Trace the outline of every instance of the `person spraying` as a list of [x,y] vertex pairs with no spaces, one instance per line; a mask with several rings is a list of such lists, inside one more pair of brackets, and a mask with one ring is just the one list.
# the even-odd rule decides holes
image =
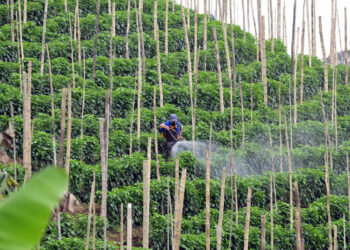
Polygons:
[[180,122],[178,122],[176,114],[171,114],[169,120],[161,124],[160,123],[160,128],[159,130],[162,134],[165,139],[165,145],[166,151],[165,158],[168,159],[172,156],[171,151],[173,147],[178,141],[182,140],[182,132],[183,128]]

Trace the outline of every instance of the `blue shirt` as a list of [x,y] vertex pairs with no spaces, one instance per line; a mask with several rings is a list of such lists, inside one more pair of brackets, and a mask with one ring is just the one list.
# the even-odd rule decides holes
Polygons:
[[[175,127],[176,130],[181,137],[181,127],[182,127],[180,123],[177,121]],[[169,119],[168,121],[163,124],[167,126],[169,127],[171,126],[171,122]],[[168,131],[164,128],[160,128],[159,131],[161,132],[165,132]]]

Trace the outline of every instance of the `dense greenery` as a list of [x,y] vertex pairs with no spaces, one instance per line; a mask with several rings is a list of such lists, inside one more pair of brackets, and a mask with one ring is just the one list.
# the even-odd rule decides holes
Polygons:
[[[237,179],[239,222],[231,224],[233,213],[231,209],[232,193],[230,176],[226,179],[223,233],[223,247],[228,249],[231,225],[232,229],[231,247],[239,249],[243,247],[247,192],[248,186],[253,189],[249,246],[253,249],[261,248],[261,215],[266,214],[266,229],[267,248],[270,248],[270,175],[274,164],[277,204],[273,211],[275,249],[294,249],[296,244],[295,229],[289,230],[289,176],[287,172],[279,173],[281,160],[283,171],[288,169],[285,129],[290,133],[292,177],[299,184],[305,245],[309,249],[328,249],[328,220],[327,216],[324,156],[326,152],[325,133],[319,90],[324,86],[323,63],[317,57],[311,58],[312,64],[304,63],[304,101],[297,105],[298,122],[293,124],[293,76],[291,72],[291,60],[282,41],[275,39],[275,51],[271,53],[271,41],[266,41],[267,61],[268,106],[263,103],[263,85],[261,81],[261,63],[256,61],[256,40],[250,33],[244,34],[240,27],[234,25],[237,81],[233,94],[233,144],[237,169],[240,175]],[[120,204],[133,203],[133,227],[142,227],[143,209],[142,165],[146,157],[148,137],[154,138],[153,87],[157,88],[157,103],[159,106],[159,93],[156,52],[156,44],[153,33],[154,1],[144,0],[143,25],[146,69],[141,97],[141,137],[136,138],[137,116],[132,117],[133,100],[137,92],[138,42],[135,7],[131,2],[129,45],[130,59],[126,59],[127,0],[112,0],[116,5],[116,36],[112,38],[113,50],[112,71],[113,76],[112,113],[109,135],[108,188],[108,227],[111,235],[120,230]],[[81,130],[84,74],[83,65],[78,62],[78,42],[74,40],[74,74],[76,85],[72,90],[72,132],[69,189],[83,204],[89,203],[93,172],[96,173],[97,205],[101,202],[101,176],[99,130],[99,119],[105,112],[105,90],[110,88],[110,37],[111,17],[108,13],[108,0],[101,0],[95,81],[92,76],[96,10],[96,0],[79,2],[81,38],[86,57],[86,88],[83,132]],[[52,122],[54,122],[56,137],[60,136],[60,127],[62,90],[73,77],[69,27],[69,19],[74,25],[74,13],[65,13],[63,1],[49,0],[46,40],[50,53],[54,87],[55,121],[51,116],[50,77],[47,59],[44,66],[44,74],[40,75],[41,42],[43,27],[43,11],[45,0],[28,1],[28,21],[23,27],[24,68],[32,60],[32,116],[34,126],[32,144],[32,165],[35,172],[53,163]],[[211,123],[213,128],[212,139],[216,148],[212,154],[211,183],[211,248],[216,248],[216,230],[218,221],[221,182],[219,178],[224,167],[229,168],[230,126],[230,80],[228,76],[222,26],[220,22],[210,19],[208,26],[208,49],[200,52],[197,79],[196,140],[208,143]],[[176,113],[184,127],[183,135],[186,140],[192,138],[190,91],[188,82],[186,46],[180,7],[176,5],[173,14],[171,0],[169,4],[169,54],[165,55],[165,0],[158,0],[158,17],[164,102],[164,107],[157,107],[157,126],[168,119],[169,114]],[[333,147],[332,152],[333,168],[330,172],[330,201],[332,224],[338,225],[338,245],[343,246],[343,213],[346,219],[346,239],[350,238],[346,165],[346,154],[350,152],[350,88],[345,83],[345,65],[337,65],[334,70],[328,67],[330,84],[334,73],[337,72],[337,130],[332,119],[332,90],[322,93]],[[10,9],[4,0],[0,4],[0,129],[4,130],[11,119],[11,102],[14,109],[17,157],[21,160],[23,153],[23,96],[21,89],[17,25],[15,21],[15,42],[11,41]],[[189,152],[179,153],[180,169],[187,168],[181,240],[181,249],[205,249],[205,164],[202,159]],[[161,179],[157,181],[155,157],[152,153],[151,176],[150,239],[153,249],[165,249],[167,242],[167,232],[170,221],[167,214],[168,182],[172,201],[174,197],[174,160],[165,161],[160,154],[159,168]],[[58,240],[57,222],[51,221],[41,242],[42,249],[84,249],[88,215],[62,214],[62,241]],[[224,113],[220,113],[219,86],[212,28],[217,29],[221,65],[223,73]],[[103,249],[102,218],[97,217],[96,249]],[[282,115],[286,117],[287,127],[282,123],[282,159],[279,152],[280,140],[279,113],[279,89]],[[204,38],[203,15],[198,15],[198,44],[202,46]],[[191,52],[194,52],[194,14],[191,10],[189,37]],[[296,92],[300,94],[301,70],[301,57],[299,54]],[[23,183],[25,169],[17,163],[16,170],[19,183]],[[0,165],[0,169],[14,176],[14,165]],[[158,133],[159,151],[164,152],[163,136]],[[274,163],[270,156],[269,130],[271,133]],[[68,10],[75,10],[75,0],[68,0]],[[244,148],[242,121],[241,94],[243,98]],[[130,131],[133,142],[132,153],[129,155]],[[227,25],[228,41],[231,46],[231,29]],[[109,242],[106,249],[114,249],[116,242]],[[5,149],[9,155],[13,157],[13,150]],[[15,12],[20,7],[16,1]],[[308,63],[309,56],[303,58]],[[60,146],[57,140],[57,153]]]

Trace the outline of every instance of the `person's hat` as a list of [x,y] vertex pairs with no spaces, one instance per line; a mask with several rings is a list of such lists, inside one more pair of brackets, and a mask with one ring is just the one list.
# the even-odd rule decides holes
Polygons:
[[176,122],[177,120],[177,115],[175,114],[171,114],[169,120],[172,122]]

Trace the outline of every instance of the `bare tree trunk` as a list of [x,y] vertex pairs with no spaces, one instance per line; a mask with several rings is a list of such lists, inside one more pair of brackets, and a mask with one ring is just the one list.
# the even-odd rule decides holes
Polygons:
[[[231,67],[230,58],[229,53],[230,55],[229,46],[228,48],[227,33],[227,24],[226,26],[227,20],[227,15],[225,14],[225,20],[222,21],[222,26],[224,41],[225,51],[227,67],[227,75],[230,80],[232,79]],[[226,13],[226,7],[225,9],[225,13]],[[241,0],[243,1],[245,0]],[[215,40],[215,37],[214,38]]]
[[130,157],[132,155],[133,141],[132,135],[133,133],[134,114],[135,101],[136,91],[136,79],[135,81],[134,88],[134,92],[132,102],[132,109],[130,125],[129,142],[129,153]]
[[45,0],[44,12],[43,25],[42,39],[41,54],[41,60],[40,75],[43,75],[44,71],[45,53],[45,48],[46,30],[47,15],[48,5],[48,0]]
[[266,106],[268,102],[267,89],[267,85],[266,66],[266,56],[265,37],[265,18],[266,17],[262,16],[260,21],[261,25],[261,37],[260,41],[261,45],[261,57],[262,77],[264,96],[264,102]]
[[[274,162],[273,149],[273,145],[272,141],[271,130],[269,126],[269,137],[270,147],[271,163],[272,168],[271,171],[272,171],[273,189],[274,196],[276,208],[277,211],[277,197],[276,193],[275,176],[275,169]],[[272,196],[272,201],[273,201],[273,197]],[[272,195],[272,193],[270,194]]]
[[[270,175],[270,232],[271,230],[270,237],[270,245],[272,250],[274,249],[274,224],[273,202],[273,179],[274,179],[273,175]],[[277,202],[276,203],[277,205]]]
[[23,100],[23,155],[23,162],[25,170],[25,175],[24,182],[31,178],[32,173],[31,158],[31,144],[32,140],[31,125],[31,77],[32,63],[30,60],[28,63],[28,74],[27,78],[25,72],[23,72],[23,90],[24,88],[23,95],[24,93]]
[[277,0],[277,37],[278,39],[282,39],[281,34],[281,0]]
[[142,70],[143,76],[145,79],[146,75],[146,70],[145,53],[144,39],[143,28],[143,22],[142,18],[143,6],[143,0],[140,0],[139,3],[138,15],[139,17],[139,30],[141,39],[142,57]]
[[69,25],[70,37],[71,53],[71,60],[72,72],[73,88],[75,88],[75,77],[74,60],[74,51],[72,35],[72,31],[70,15],[69,16]]
[[[332,170],[333,168],[332,149],[331,147],[332,143],[331,142],[329,133],[329,129],[326,116],[323,100],[322,92],[320,89],[320,98],[322,110],[324,125],[325,125],[326,147],[326,148],[328,152],[327,145],[329,146],[330,162],[330,166]],[[328,155],[327,158],[328,159]],[[327,161],[328,164],[328,160]]]
[[131,250],[132,248],[132,204],[130,203],[128,203],[127,212],[127,250]]
[[316,6],[316,1],[314,0],[310,0],[312,1],[311,6],[311,18],[312,36],[312,56],[316,56]]
[[244,243],[244,250],[248,250],[249,241],[249,237],[250,219],[250,212],[251,204],[252,188],[250,187],[248,187],[247,204],[246,217],[245,226]]
[[85,244],[85,250],[88,250],[89,246],[89,242],[91,222],[91,216],[93,205],[93,204],[95,201],[95,185],[96,181],[95,176],[95,169],[93,172],[93,181],[91,187],[90,199],[89,208],[88,219],[87,232]]
[[243,29],[244,41],[246,41],[246,17],[245,8],[244,1],[246,0],[242,0],[242,7],[243,23]]
[[265,240],[266,236],[266,215],[263,213],[261,216],[261,249],[264,250],[266,249],[266,238]]
[[296,232],[297,246],[297,250],[299,250],[304,249],[303,245],[302,230],[301,211],[300,201],[299,196],[298,183],[296,182],[294,182],[295,195],[296,205]]
[[27,21],[27,0],[24,0],[23,15],[23,23],[26,23]]
[[220,202],[219,213],[219,218],[217,228],[217,249],[219,250],[221,249],[222,237],[222,225],[223,221],[224,205],[225,192],[226,174],[226,168],[224,168],[222,173],[221,186]]
[[297,41],[296,50],[293,52],[295,53],[294,58],[295,58],[293,62],[294,64],[293,70],[294,68],[293,77],[293,81],[294,105],[294,124],[298,123],[297,122],[297,86],[297,70],[298,58],[299,40],[299,27],[297,30]]
[[217,38],[216,29],[214,25],[213,28],[213,32],[215,48],[216,59],[218,75],[219,90],[220,100],[220,112],[223,113],[224,113],[224,105],[223,94],[222,77],[221,68],[219,51],[217,42]]
[[165,16],[166,14],[165,25],[165,46],[164,44],[165,48],[165,54],[168,55],[168,23],[169,7],[169,0],[166,0],[166,12]]
[[345,29],[344,33],[345,37],[345,85],[348,86],[349,79],[348,66],[348,38],[347,17],[347,10],[345,7],[344,12],[344,21]]
[[346,231],[345,218],[345,214],[343,214],[343,245],[344,243],[343,248],[346,249],[346,243],[347,245],[346,240]]
[[72,82],[68,81],[68,102],[67,125],[67,133],[66,152],[66,157],[65,168],[67,177],[69,177],[70,165],[71,146],[71,140],[72,122],[72,98],[71,83]]
[[173,242],[173,250],[175,246],[175,245],[177,241],[176,236],[177,218],[177,213],[179,209],[178,206],[179,208],[179,158],[176,158],[175,163],[175,183],[174,206],[174,226],[172,244]]
[[244,106],[243,99],[242,86],[241,77],[239,76],[240,92],[241,111],[241,116],[242,120],[241,118],[242,124],[242,146],[243,150],[245,146],[245,124],[244,119],[245,121],[244,112]]
[[11,16],[11,41],[14,42],[15,42],[14,24],[14,0],[10,0]]
[[210,151],[207,150],[206,153],[206,250],[210,250]]
[[330,61],[329,59],[331,67],[334,68],[335,63],[334,60],[334,45],[335,27],[336,23],[335,22],[335,8],[334,4],[335,4],[334,0],[332,0],[331,3],[331,25],[330,36],[331,34],[330,41],[330,57],[329,55]]
[[176,211],[175,212],[175,231],[174,238],[175,236],[174,245],[174,250],[179,250],[180,247],[181,231],[182,217],[183,209],[184,195],[185,191],[186,173],[186,169],[182,169],[181,180],[178,201],[178,206]]
[[96,74],[95,70],[96,66],[97,49],[98,31],[98,24],[100,12],[100,1],[102,0],[97,0],[96,15],[95,31],[94,46],[93,63],[93,81],[95,81]]
[[295,0],[294,0],[293,15],[293,20],[292,33],[292,37],[291,54],[291,73],[295,72],[294,71],[295,63],[294,65],[295,55],[296,57],[295,48],[295,39],[296,21],[296,10],[297,4],[296,6],[297,1]]
[[48,45],[46,44],[47,55],[48,61],[49,72],[50,84],[50,88],[51,106],[51,110],[52,128],[52,136],[53,154],[53,163],[56,168],[57,164],[56,145],[56,135],[55,118],[54,99],[53,82],[52,78],[51,63]]
[[322,18],[323,17],[319,16],[319,26],[320,38],[322,50],[323,57],[324,75],[324,88],[327,93],[328,91],[328,74],[327,61],[325,48],[323,36],[322,27]]
[[61,110],[61,114],[60,133],[60,137],[59,156],[59,160],[58,165],[61,167],[63,167],[64,157],[64,148],[65,130],[65,125],[66,107],[66,102],[67,90],[68,89],[64,88],[62,90]]
[[93,201],[93,229],[92,244],[92,249],[95,250],[96,233],[96,208],[95,201]]
[[120,221],[120,249],[125,249],[123,248],[124,242],[124,206],[125,205],[121,204]]
[[292,231],[293,227],[293,196],[292,177],[292,173],[291,158],[289,144],[288,133],[287,128],[286,117],[284,116],[285,135],[286,140],[286,144],[288,156],[289,177],[289,188],[290,208],[290,228]]
[[[126,35],[126,58],[129,59],[129,39],[130,23],[130,0],[128,0],[127,18],[127,22]],[[137,16],[136,14],[136,18],[137,20]]]
[[68,11],[67,0],[64,0],[65,11],[67,14]]

